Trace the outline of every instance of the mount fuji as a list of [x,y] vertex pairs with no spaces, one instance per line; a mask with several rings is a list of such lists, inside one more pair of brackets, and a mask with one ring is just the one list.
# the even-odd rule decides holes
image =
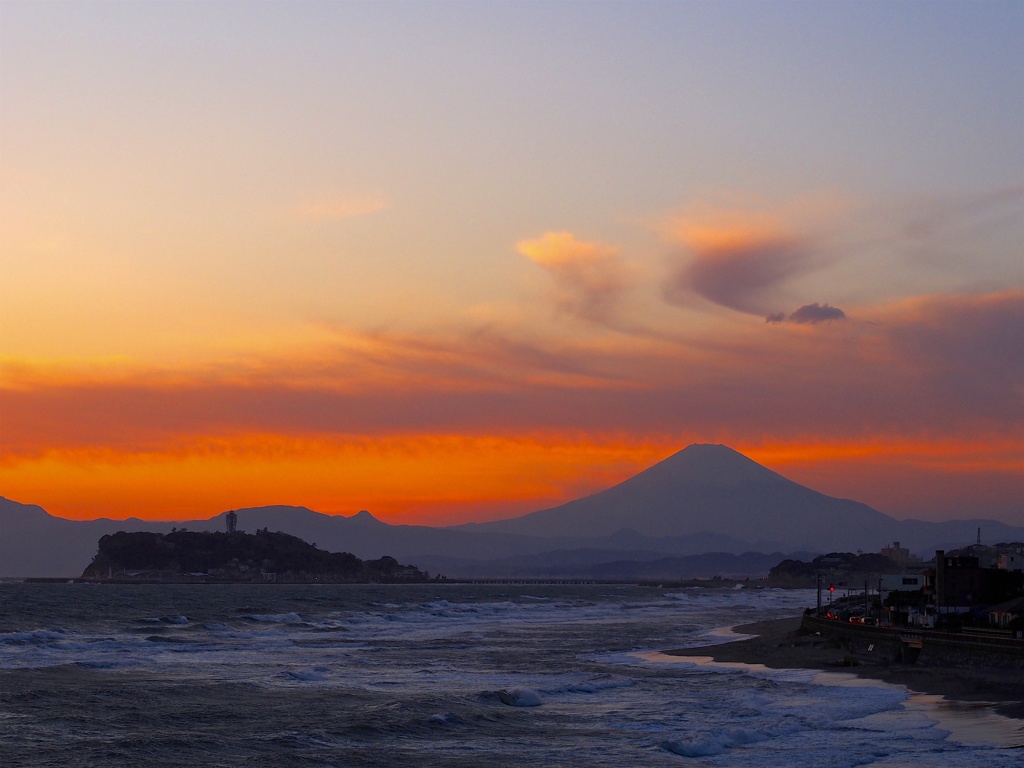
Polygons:
[[[927,558],[938,548],[950,549],[972,543],[980,526],[988,542],[1024,541],[1024,528],[990,520],[962,520],[939,523],[895,519],[857,501],[830,497],[791,481],[723,445],[691,445],[622,483],[587,497],[512,519],[443,528],[386,524],[365,511],[349,516],[323,514],[298,506],[269,506],[236,510],[239,530],[268,528],[292,534],[329,551],[345,551],[367,560],[387,555],[448,576],[596,576],[604,565],[615,564],[623,579],[645,570],[627,565],[663,562],[665,573],[690,577],[721,573],[754,575],[766,571],[764,553],[773,553],[779,562],[786,554],[865,550],[875,552],[894,540]],[[41,508],[0,498],[0,576],[77,576],[92,559],[100,536],[120,530],[168,532],[173,524],[138,519],[77,521],[54,517]],[[224,512],[212,518],[173,523],[194,530],[225,530]],[[723,556],[709,560],[707,552]]]

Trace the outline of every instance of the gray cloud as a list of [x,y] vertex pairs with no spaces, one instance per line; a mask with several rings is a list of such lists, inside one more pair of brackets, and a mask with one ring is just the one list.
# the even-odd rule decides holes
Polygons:
[[691,291],[714,303],[737,311],[758,315],[765,314],[771,293],[788,278],[806,269],[810,262],[809,256],[799,244],[790,240],[756,241],[736,246],[698,251],[693,260],[677,269],[663,289],[664,299],[675,304],[688,304]]
[[825,304],[812,303],[807,305],[802,306],[789,315],[788,321],[803,324],[814,324],[836,320],[846,320],[846,315],[841,309]]
[[847,315],[840,309],[827,304],[812,303],[802,306],[787,316],[784,312],[772,313],[766,316],[765,322],[769,324],[776,324],[787,322],[802,324],[815,324],[837,320],[847,320]]

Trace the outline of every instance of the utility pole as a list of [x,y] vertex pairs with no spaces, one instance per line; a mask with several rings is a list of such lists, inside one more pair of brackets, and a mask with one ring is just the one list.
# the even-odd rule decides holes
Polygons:
[[882,616],[883,605],[882,600],[882,577],[880,574],[878,581],[878,589],[879,611],[878,615],[879,623],[881,622]]

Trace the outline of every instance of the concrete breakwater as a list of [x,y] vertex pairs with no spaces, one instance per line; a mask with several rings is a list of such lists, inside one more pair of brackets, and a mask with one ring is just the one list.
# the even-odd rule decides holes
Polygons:
[[954,633],[898,627],[877,627],[824,618],[808,614],[803,617],[801,625],[802,632],[820,635],[834,642],[859,662],[891,664],[896,663],[938,667],[952,666],[971,667],[997,667],[1024,671],[1024,639],[984,634]]

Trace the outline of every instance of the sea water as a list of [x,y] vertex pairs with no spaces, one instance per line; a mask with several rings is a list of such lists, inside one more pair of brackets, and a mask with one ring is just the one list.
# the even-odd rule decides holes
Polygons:
[[687,766],[1021,766],[1024,736],[1003,725],[975,732],[936,701],[892,686],[805,671],[708,664],[661,654],[662,650],[724,641],[723,627],[798,614],[815,600],[812,592],[742,588],[677,590],[633,585],[466,585],[439,583],[417,585],[144,585],[0,584],[0,766],[43,766]]

